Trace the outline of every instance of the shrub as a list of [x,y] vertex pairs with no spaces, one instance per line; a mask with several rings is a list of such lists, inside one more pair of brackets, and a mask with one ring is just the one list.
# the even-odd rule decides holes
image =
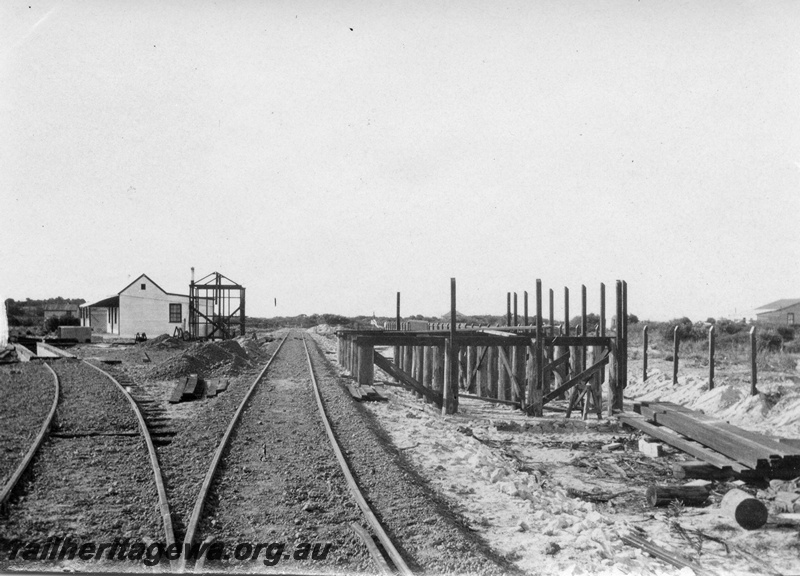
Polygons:
[[790,326],[777,326],[776,330],[783,340],[785,342],[793,340],[795,335],[794,328]]
[[766,329],[756,332],[756,345],[758,350],[777,351],[781,349],[783,343],[783,339],[776,329]]
[[64,315],[59,317],[54,316],[49,317],[45,322],[45,328],[46,332],[55,332],[59,326],[80,326],[80,319],[70,315]]
[[706,329],[702,326],[695,326],[687,316],[682,318],[673,320],[667,323],[662,330],[662,336],[665,342],[671,343],[673,339],[674,330],[677,325],[678,331],[678,336],[681,341],[705,339],[707,335]]

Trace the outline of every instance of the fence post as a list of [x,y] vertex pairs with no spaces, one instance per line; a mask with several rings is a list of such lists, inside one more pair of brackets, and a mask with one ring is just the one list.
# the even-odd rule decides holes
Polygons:
[[396,295],[396,330],[399,331],[401,330],[401,318],[400,311],[401,293],[398,291]]
[[524,321],[524,325],[527,326],[528,324],[528,292],[524,290],[523,299]]
[[457,325],[456,310],[456,279],[451,277],[451,308],[449,350],[445,387],[443,398],[442,414],[452,414],[457,412],[458,404],[458,372],[459,368],[458,359],[458,347],[456,341],[456,329]]
[[648,327],[646,324],[643,329],[643,381],[647,381],[648,356]]
[[754,325],[750,331],[751,357],[751,395],[755,395],[758,394],[757,385],[757,363],[756,365],[757,358],[756,335],[756,329]]
[[715,349],[715,332],[713,324],[709,329],[708,340],[709,338],[709,390],[712,390],[714,387],[714,375],[715,367],[714,363]]
[[675,325],[673,333],[673,385],[677,385],[678,377],[679,353],[679,338],[678,331],[679,327]]

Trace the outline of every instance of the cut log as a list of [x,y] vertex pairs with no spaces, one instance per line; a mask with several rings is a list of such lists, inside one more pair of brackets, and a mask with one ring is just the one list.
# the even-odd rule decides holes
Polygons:
[[738,489],[733,489],[726,493],[721,502],[720,509],[724,516],[735,521],[740,526],[748,530],[753,530],[761,527],[767,522],[768,512],[766,506],[760,501],[752,496],[748,493]]
[[725,480],[734,477],[735,473],[730,469],[723,469],[702,461],[697,460],[675,463],[671,466],[674,478],[685,479]]
[[688,506],[698,506],[703,504],[708,500],[709,490],[704,486],[663,486],[653,485],[648,487],[645,495],[648,503],[651,507],[668,506],[672,501],[677,500]]

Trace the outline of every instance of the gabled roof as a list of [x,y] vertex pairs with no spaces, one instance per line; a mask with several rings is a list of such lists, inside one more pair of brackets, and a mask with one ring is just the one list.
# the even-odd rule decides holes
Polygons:
[[779,300],[763,306],[756,308],[756,311],[767,312],[777,311],[800,303],[800,297],[795,299],[785,299]]
[[134,284],[140,280],[141,278],[145,278],[157,288],[165,294],[176,296],[188,297],[188,295],[182,294],[171,293],[166,291],[162,288],[155,282],[145,274],[143,273],[133,281],[124,288],[117,293],[120,294],[129,288]]

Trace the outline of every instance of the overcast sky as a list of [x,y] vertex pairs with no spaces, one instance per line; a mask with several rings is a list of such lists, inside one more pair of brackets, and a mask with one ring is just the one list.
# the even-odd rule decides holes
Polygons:
[[570,287],[576,312],[581,283],[589,288],[589,311],[597,310],[599,283],[625,279],[629,286],[629,311],[645,319],[728,317],[781,298],[800,298],[800,2],[670,1],[385,1],[49,2],[0,2],[0,295],[19,299],[61,296],[93,300],[118,292],[143,271],[169,292],[188,292],[191,265],[199,277],[216,270],[247,287],[248,315],[266,316],[322,313],[394,315],[395,292],[402,291],[403,314],[443,314],[449,309],[449,278],[457,278],[459,312],[504,314],[507,291],[534,291],[536,277],[556,291],[558,316],[564,286]]

